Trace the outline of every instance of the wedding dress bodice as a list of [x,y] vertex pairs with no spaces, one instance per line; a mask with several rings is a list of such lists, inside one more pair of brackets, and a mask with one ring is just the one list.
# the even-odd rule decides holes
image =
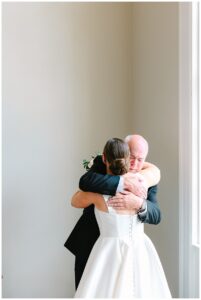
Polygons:
[[136,235],[137,234],[142,234],[144,231],[144,224],[140,222],[136,214],[134,215],[129,215],[119,214],[114,211],[110,210],[109,209],[109,213],[101,211],[96,208],[95,209],[95,213],[99,228],[101,237],[117,237],[122,238],[133,239]]

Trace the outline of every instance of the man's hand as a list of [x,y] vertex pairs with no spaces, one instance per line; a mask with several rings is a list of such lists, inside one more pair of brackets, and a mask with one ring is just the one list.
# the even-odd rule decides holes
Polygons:
[[110,198],[107,202],[109,206],[113,207],[118,210],[133,210],[137,212],[141,207],[144,200],[130,192],[126,191],[125,191],[121,193],[118,193],[114,196]]
[[129,172],[123,175],[124,183],[124,190],[128,191],[141,198],[146,199],[147,197],[147,188],[146,183],[142,175],[138,173],[139,174],[135,174],[133,173]]

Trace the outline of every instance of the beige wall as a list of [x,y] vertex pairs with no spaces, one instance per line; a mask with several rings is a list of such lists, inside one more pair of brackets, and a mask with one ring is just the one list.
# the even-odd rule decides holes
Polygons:
[[132,110],[133,114],[132,125],[134,131],[139,132],[149,140],[150,148],[148,159],[156,164],[160,167],[162,176],[159,186],[158,198],[162,212],[162,221],[160,225],[156,226],[146,226],[146,231],[153,241],[159,253],[172,292],[174,297],[178,297],[179,287],[179,204],[178,167],[179,160],[178,153],[178,145],[179,141],[178,128],[179,82],[178,74],[179,66],[178,47],[179,43],[178,28],[178,3],[135,3],[133,6],[133,95]]
[[128,4],[112,4],[28,3],[3,3],[3,10],[3,167],[3,297],[72,297],[74,292],[73,256],[62,246],[81,212],[71,208],[69,201],[72,194],[77,189],[79,176],[84,172],[81,159],[88,158],[97,151],[101,151],[106,140],[112,136],[125,137],[129,128],[128,114],[129,108],[127,104],[131,91],[131,11]]
[[3,3],[2,39],[3,71],[3,265],[3,297],[72,297],[74,292],[73,264],[75,258],[62,246],[81,212],[70,207],[69,199],[77,188],[79,176],[83,173],[82,159],[87,158],[96,151],[100,151],[108,137],[115,136],[122,137],[134,131],[145,135],[150,143],[150,152],[149,159],[160,166],[162,174],[159,195],[163,216],[161,225],[146,228],[158,250],[174,295],[178,296],[178,155],[177,151],[178,143],[178,61],[177,50],[178,40],[177,31],[178,11],[178,4],[117,3]]

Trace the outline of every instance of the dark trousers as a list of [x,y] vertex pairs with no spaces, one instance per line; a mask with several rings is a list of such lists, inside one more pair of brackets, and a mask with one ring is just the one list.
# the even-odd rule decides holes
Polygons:
[[75,288],[77,289],[78,286],[84,270],[88,259],[88,257],[85,259],[84,260],[82,256],[82,258],[78,256],[76,256],[75,259]]

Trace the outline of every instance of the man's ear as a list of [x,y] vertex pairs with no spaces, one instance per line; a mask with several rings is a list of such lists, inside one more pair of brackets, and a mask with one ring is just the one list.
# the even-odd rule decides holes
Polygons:
[[102,160],[105,165],[106,163],[106,161],[104,153],[102,155]]

